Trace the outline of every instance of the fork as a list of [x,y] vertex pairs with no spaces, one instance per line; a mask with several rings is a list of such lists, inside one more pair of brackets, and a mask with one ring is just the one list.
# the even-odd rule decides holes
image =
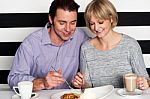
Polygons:
[[[66,79],[64,79],[66,84],[67,84],[70,89],[75,89],[73,88],[72,88]],[[59,72],[52,66],[51,66],[54,71],[57,72]]]
[[81,89],[81,93],[84,93],[85,89],[82,84]]

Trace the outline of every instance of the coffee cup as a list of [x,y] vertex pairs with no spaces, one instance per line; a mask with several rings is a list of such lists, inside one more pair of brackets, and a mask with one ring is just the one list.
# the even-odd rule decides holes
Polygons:
[[124,83],[125,91],[128,92],[134,92],[136,88],[137,75],[133,73],[128,73],[124,75]]
[[[31,95],[32,95],[32,88],[33,88],[33,83],[31,81],[22,81],[18,83],[18,86],[14,86],[13,89],[15,93],[18,95],[21,96],[21,99],[31,99]],[[17,91],[17,90],[19,90]],[[20,91],[18,92],[18,91]]]

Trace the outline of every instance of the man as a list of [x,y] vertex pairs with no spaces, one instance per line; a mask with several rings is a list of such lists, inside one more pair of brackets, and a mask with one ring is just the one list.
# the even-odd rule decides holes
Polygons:
[[26,38],[22,43],[18,49],[14,58],[13,65],[8,77],[8,84],[9,84],[11,88],[17,85],[17,83],[21,81],[28,80],[33,82],[33,91],[36,91],[44,89],[63,88],[69,88],[67,84],[66,85],[66,81],[70,83],[73,78],[77,72],[79,63],[79,57],[80,45],[88,38],[86,34],[80,29],[76,29],[77,17],[78,8],[79,8],[78,4],[73,1],[75,0],[54,0],[51,5],[50,7],[49,14],[49,21],[44,28],[33,33]]

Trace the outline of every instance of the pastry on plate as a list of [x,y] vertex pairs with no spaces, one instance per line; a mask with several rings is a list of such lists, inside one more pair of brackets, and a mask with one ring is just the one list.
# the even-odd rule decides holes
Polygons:
[[79,99],[80,95],[79,95],[72,93],[66,93],[60,97],[62,98],[60,99]]

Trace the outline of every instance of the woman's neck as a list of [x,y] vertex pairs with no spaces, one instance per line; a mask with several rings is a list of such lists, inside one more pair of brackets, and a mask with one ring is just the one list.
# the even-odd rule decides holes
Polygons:
[[121,34],[114,32],[112,33],[111,33],[105,37],[103,38],[99,38],[97,37],[93,39],[93,44],[92,45],[96,48],[100,50],[105,50],[103,51],[108,50],[110,50],[117,46],[117,45],[120,41],[122,37],[121,38]]

